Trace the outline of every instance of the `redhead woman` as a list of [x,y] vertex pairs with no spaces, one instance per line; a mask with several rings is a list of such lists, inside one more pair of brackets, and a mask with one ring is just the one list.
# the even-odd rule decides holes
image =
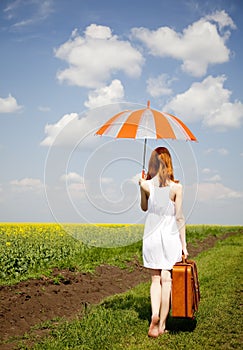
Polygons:
[[151,270],[151,284],[150,291],[152,315],[148,335],[155,338],[167,332],[166,327],[166,321],[170,307],[171,285],[171,271],[175,263],[181,261],[182,255],[182,251],[187,259],[188,254],[187,250],[185,228],[185,222],[182,210],[182,205],[183,189],[181,184],[174,180],[172,161],[171,156],[167,148],[163,147],[158,147],[152,152],[149,163],[148,171],[146,179],[140,179],[139,183],[141,191],[141,207],[143,211],[149,211],[145,223],[143,242],[143,258],[144,266]]

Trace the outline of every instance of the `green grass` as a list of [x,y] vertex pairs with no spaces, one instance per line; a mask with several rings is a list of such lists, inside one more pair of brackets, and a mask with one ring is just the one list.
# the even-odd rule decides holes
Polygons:
[[[38,278],[42,275],[50,276],[54,267],[61,269],[65,268],[84,272],[93,271],[98,266],[104,263],[117,266],[124,268],[127,262],[135,258],[142,262],[141,254],[142,248],[143,225],[109,224],[92,225],[84,224],[71,224],[60,226],[56,224],[0,224],[0,284],[13,284],[31,278]],[[198,225],[187,225],[187,241],[195,244],[210,235],[219,236],[229,231],[237,231],[243,228],[238,226]]]
[[[240,299],[242,287],[242,260],[242,237],[240,233],[222,241],[218,242],[216,246],[208,251],[202,253],[196,258],[199,274],[201,293],[201,300],[196,320],[174,319],[169,316],[168,323],[169,334],[153,340],[147,337],[150,314],[149,283],[141,284],[127,293],[110,297],[97,306],[92,306],[87,309],[81,319],[71,322],[66,322],[52,330],[52,335],[34,346],[33,350],[107,350],[115,350],[126,349],[130,350],[183,349],[193,350],[216,349],[240,349],[242,344],[241,300]],[[21,349],[28,349],[24,345]]]
[[236,232],[242,230],[243,230],[243,226],[237,226],[217,225],[187,225],[186,228],[187,238],[188,242],[193,243],[198,242],[196,241],[201,241],[207,237],[209,236],[218,237],[219,237],[228,232]]
[[[94,271],[95,267],[105,263],[122,267],[126,267],[126,262],[141,255],[141,236],[143,232],[143,225],[137,225],[69,225],[74,235],[82,236],[86,242],[90,236],[90,244],[86,244],[82,241],[72,236],[60,226],[55,224],[0,224],[0,284],[13,284],[31,278],[37,278],[43,275],[47,276],[51,274],[51,269],[55,267],[62,269],[66,268],[72,270],[76,270],[85,272]],[[109,248],[104,248],[90,245],[98,235],[100,240],[108,240],[109,235],[114,240],[118,237],[120,245]],[[138,242],[125,247],[125,235],[133,235]],[[123,246],[121,245],[121,236],[123,236]]]

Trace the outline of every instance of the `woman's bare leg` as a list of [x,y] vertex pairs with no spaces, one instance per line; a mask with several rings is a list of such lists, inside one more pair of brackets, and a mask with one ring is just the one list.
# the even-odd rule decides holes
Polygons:
[[151,323],[149,329],[148,335],[152,337],[157,337],[159,334],[159,314],[161,306],[161,271],[159,270],[151,270],[151,278],[152,280],[150,290],[151,305],[152,313]]
[[169,311],[170,306],[171,288],[171,283],[172,281],[171,276],[171,272],[168,270],[162,270],[161,273],[161,300],[160,315],[159,330],[159,334],[161,334],[165,333],[166,321]]

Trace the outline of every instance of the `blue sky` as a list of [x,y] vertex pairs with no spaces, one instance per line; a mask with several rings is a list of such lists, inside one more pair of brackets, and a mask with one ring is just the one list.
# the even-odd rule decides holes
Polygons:
[[143,143],[139,141],[106,139],[93,136],[96,129],[116,112],[127,107],[139,108],[150,100],[152,108],[173,113],[182,119],[198,138],[198,143],[185,143],[166,141],[149,141],[147,161],[151,150],[159,145],[169,146],[173,157],[176,176],[185,187],[185,214],[188,223],[233,224],[243,224],[242,212],[243,198],[242,173],[243,150],[242,141],[243,107],[242,83],[243,79],[242,65],[243,57],[242,39],[243,21],[243,3],[239,0],[216,0],[212,1],[178,0],[90,1],[76,0],[1,0],[0,5],[0,30],[1,52],[0,79],[0,151],[1,163],[0,186],[0,221],[117,222],[143,222],[144,215],[139,208],[139,190],[137,182],[141,166]]

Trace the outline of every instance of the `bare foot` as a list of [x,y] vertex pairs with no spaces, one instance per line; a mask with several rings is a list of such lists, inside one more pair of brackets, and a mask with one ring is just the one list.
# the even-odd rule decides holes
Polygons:
[[166,334],[170,332],[164,328],[159,327],[159,332],[158,330],[159,335]]
[[150,337],[157,338],[159,335],[159,324],[158,326],[159,320],[159,316],[157,315],[153,315],[151,321],[148,333],[149,338]]

